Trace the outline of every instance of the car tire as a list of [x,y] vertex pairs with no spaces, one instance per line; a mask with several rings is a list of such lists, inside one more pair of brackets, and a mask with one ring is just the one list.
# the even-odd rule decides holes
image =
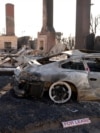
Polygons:
[[60,81],[58,82],[56,82],[51,85],[49,91],[49,96],[51,100],[55,103],[61,104],[59,103],[65,103],[71,99],[72,92],[71,87],[68,83]]

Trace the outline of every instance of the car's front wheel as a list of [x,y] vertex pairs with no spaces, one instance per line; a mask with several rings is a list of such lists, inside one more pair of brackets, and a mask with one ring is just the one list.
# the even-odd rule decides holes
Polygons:
[[49,96],[51,100],[55,103],[64,103],[70,100],[72,93],[72,92],[71,88],[69,84],[65,82],[59,81],[60,82],[56,82],[51,85],[49,91]]

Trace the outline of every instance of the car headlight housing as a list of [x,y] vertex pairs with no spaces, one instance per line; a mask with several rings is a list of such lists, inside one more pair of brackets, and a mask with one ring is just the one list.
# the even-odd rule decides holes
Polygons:
[[40,74],[36,73],[29,73],[24,71],[20,73],[20,80],[33,81],[39,81],[40,79]]

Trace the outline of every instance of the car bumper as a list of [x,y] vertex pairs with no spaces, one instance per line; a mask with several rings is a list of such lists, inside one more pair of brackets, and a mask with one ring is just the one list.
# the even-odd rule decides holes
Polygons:
[[[31,82],[26,82],[21,84],[25,84],[26,86],[22,88],[18,86],[22,86],[20,84],[22,83],[18,84],[19,83],[15,84],[14,88],[13,86],[14,90],[14,91],[16,95],[21,97],[22,96],[31,96],[37,98],[38,98],[42,97],[44,90],[44,83],[39,81],[35,81]],[[27,89],[26,87],[27,85]]]

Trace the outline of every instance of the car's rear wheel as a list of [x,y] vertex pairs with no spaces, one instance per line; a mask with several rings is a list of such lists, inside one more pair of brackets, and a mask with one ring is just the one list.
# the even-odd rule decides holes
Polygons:
[[56,82],[51,85],[49,91],[49,96],[52,101],[56,103],[64,103],[70,100],[72,93],[72,92],[71,88],[69,84],[65,82],[59,81],[60,82]]

